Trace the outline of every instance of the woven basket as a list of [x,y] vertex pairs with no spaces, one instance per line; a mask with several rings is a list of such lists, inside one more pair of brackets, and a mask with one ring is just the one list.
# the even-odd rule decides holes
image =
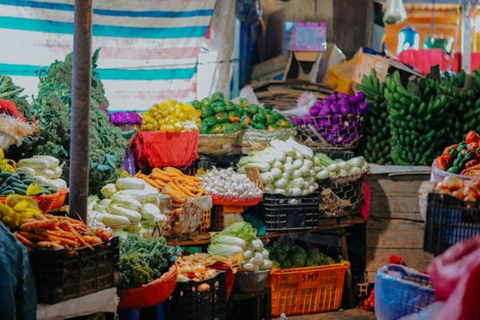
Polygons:
[[286,140],[296,135],[296,128],[285,128],[271,131],[263,130],[248,129],[242,132],[239,136],[237,140],[237,145],[241,147],[246,147],[251,148],[255,150],[261,150],[267,147],[268,143],[273,139]]
[[[315,150],[350,150],[356,148],[362,136],[363,131],[364,117],[361,115],[346,114],[348,115],[339,115],[329,116],[300,118],[292,119],[295,123],[302,122],[302,124],[296,126],[297,134],[296,139],[303,144]],[[339,125],[342,129],[338,131]]]
[[230,134],[200,134],[199,139],[198,152],[202,154],[209,155],[217,156],[226,155],[232,155],[238,153],[236,146],[236,142],[238,138],[242,131],[238,131]]
[[[35,196],[31,196],[31,198],[35,200],[38,204],[40,210],[44,213],[48,213],[53,208],[55,204],[58,200],[57,200],[60,195],[59,193],[56,193],[52,194]],[[7,199],[6,197],[0,197],[0,202],[5,203]]]

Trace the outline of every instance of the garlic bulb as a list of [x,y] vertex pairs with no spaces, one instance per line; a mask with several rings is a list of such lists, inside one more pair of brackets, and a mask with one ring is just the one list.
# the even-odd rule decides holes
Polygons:
[[211,194],[235,198],[253,198],[261,196],[263,194],[260,188],[247,177],[246,175],[237,173],[231,168],[225,169],[221,169],[213,168],[213,170],[205,174],[202,178],[203,179],[202,186],[205,190]]

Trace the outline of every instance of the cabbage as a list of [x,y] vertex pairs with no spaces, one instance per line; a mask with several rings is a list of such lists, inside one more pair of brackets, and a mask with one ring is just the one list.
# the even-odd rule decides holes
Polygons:
[[115,184],[106,184],[101,190],[102,195],[107,198],[111,198],[117,191]]
[[208,247],[208,253],[212,255],[231,256],[233,256],[243,252],[243,250],[241,247],[237,246],[219,243],[215,244],[211,243]]
[[247,242],[244,240],[238,237],[233,236],[223,235],[220,233],[213,237],[211,243],[216,244],[223,244],[236,246],[240,247],[244,250],[247,246]]
[[236,222],[226,228],[216,236],[224,235],[228,235],[240,238],[248,242],[252,241],[252,240],[256,239],[257,231],[250,223],[246,222]]

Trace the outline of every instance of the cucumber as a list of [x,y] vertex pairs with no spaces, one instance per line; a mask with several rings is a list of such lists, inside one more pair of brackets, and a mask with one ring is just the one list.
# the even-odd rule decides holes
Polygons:
[[13,186],[12,191],[14,191],[14,193],[22,195],[26,195],[26,190],[20,188],[14,187]]
[[27,186],[31,184],[31,183],[35,183],[36,182],[32,179],[27,178],[22,180],[24,184],[28,185]]
[[26,178],[26,174],[24,173],[18,173],[19,177],[22,179]]
[[7,195],[11,194],[15,194],[15,191],[12,189],[4,191],[1,193]]
[[26,191],[28,187],[28,186],[22,183],[22,184],[15,182],[14,181],[11,185],[13,186],[11,187],[22,189]]
[[0,174],[0,179],[5,179],[9,178],[12,174],[13,173],[3,172],[1,173]]

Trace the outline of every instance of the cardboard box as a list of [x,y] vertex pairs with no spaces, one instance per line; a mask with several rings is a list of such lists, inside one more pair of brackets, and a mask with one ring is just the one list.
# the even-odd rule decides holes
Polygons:
[[354,82],[360,84],[361,80],[364,75],[370,75],[372,67],[376,72],[377,77],[379,78],[380,82],[384,82],[387,76],[391,74],[395,71],[400,71],[400,76],[402,81],[412,75],[420,76],[419,74],[410,69],[400,62],[395,60],[389,59],[382,56],[370,54],[363,52],[360,55],[354,72],[353,79]]
[[285,46],[287,50],[294,51],[325,51],[327,48],[327,24],[324,22],[297,22],[285,21]]
[[255,65],[253,68],[252,75],[251,79],[252,83],[262,82],[270,80],[281,80],[283,77],[285,71],[285,67],[287,60],[283,54],[272,59],[267,60]]
[[285,71],[284,75],[283,80],[291,79],[308,81],[314,83],[316,82],[320,63],[322,56],[322,52],[313,52],[304,51],[300,52],[290,52],[289,57]]
[[353,78],[358,59],[355,58],[342,63],[330,68],[327,73],[326,80],[326,84],[337,91],[343,93],[351,95],[354,93],[353,88],[354,83],[352,79]]

